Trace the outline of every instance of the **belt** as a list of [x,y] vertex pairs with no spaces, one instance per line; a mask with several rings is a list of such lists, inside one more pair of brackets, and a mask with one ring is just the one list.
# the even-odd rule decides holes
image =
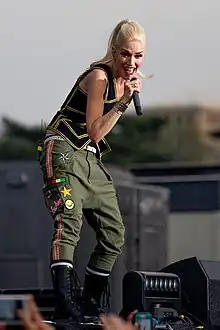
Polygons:
[[97,151],[96,148],[88,145],[89,146],[84,147],[83,149],[94,153],[95,155]]
[[[45,145],[48,141],[53,140],[60,140],[64,141],[66,140],[61,137],[57,135],[52,135],[50,136],[46,136],[45,141],[44,139],[44,143]],[[95,155],[97,151],[96,148],[88,145],[89,146],[84,147],[83,149],[94,153]]]

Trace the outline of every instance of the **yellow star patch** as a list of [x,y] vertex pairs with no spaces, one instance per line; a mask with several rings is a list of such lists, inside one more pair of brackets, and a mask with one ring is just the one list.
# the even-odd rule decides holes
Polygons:
[[65,187],[60,191],[63,193],[64,197],[68,196],[72,196],[71,195],[70,193],[71,189],[68,189]]

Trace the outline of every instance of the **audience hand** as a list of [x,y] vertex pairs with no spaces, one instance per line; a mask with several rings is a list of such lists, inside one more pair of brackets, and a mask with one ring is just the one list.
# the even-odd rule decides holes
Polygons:
[[6,326],[4,323],[0,323],[0,330],[5,330]]
[[[124,320],[118,316],[114,315],[110,315],[106,316],[107,315],[103,315],[100,317],[103,324],[105,330],[137,330],[138,328],[130,322],[132,321],[130,320]],[[132,319],[134,315],[133,313],[137,313],[135,312],[137,311],[133,312],[130,315],[128,316]]]
[[137,310],[135,310],[128,315],[126,320],[132,322],[136,313],[139,311]]
[[21,320],[22,326],[23,324],[24,329],[29,330],[51,330],[52,326],[51,328],[50,325],[47,324],[42,322],[44,320],[43,319],[40,312],[39,311],[34,299],[31,295],[28,301],[28,305],[27,308],[24,309],[19,311],[19,316]]

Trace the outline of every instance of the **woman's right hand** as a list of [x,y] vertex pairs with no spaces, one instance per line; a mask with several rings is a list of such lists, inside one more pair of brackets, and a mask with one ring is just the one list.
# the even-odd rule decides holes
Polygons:
[[131,102],[132,96],[134,91],[140,92],[141,88],[141,82],[139,78],[137,77],[135,77],[130,80],[126,80],[124,84],[124,95],[123,95],[121,100],[125,103],[127,104]]

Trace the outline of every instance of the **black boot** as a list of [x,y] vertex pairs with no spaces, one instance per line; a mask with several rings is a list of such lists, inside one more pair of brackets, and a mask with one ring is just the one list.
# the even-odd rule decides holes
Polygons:
[[83,322],[83,317],[80,311],[79,304],[78,306],[77,299],[76,274],[74,270],[72,265],[67,263],[66,265],[52,265],[51,269],[53,285],[57,302],[57,305],[54,312],[53,319],[56,320],[71,320],[77,322]]
[[108,281],[108,276],[102,276],[94,274],[88,273],[88,271],[85,275],[85,280],[84,284],[83,297],[82,311],[84,318],[85,322],[90,323],[100,323],[99,314],[104,313],[103,308],[103,306],[101,306],[101,300],[105,293],[107,297],[107,304],[110,297],[110,292],[107,292],[109,288]]

